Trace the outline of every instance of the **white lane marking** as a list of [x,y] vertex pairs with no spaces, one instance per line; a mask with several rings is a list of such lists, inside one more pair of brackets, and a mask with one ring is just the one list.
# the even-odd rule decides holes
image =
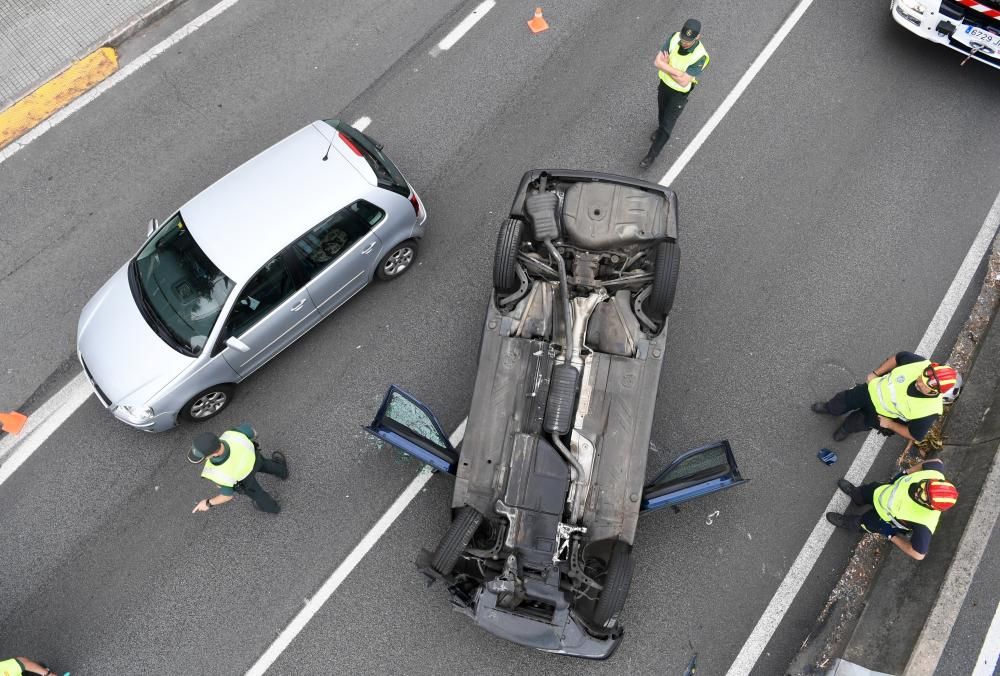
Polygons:
[[363,132],[370,124],[372,120],[368,116],[363,116],[350,125],[358,130]]
[[223,0],[175,32],[120,70],[81,96],[8,146],[0,152],[0,163],[8,159],[29,144],[110,89],[124,80],[178,42],[200,28],[237,3],[240,0]]
[[981,649],[976,664],[971,676],[992,676],[995,672],[997,667],[1000,662],[1000,605],[999,603]]
[[721,104],[659,182],[662,186],[670,186],[747,88],[751,82],[775,52],[814,0],[803,0],[792,12]]
[[[819,557],[833,531],[833,526],[825,521],[825,515],[820,518],[793,564],[728,671],[727,676],[747,675],[756,663]],[[918,353],[929,356],[933,353],[944,331],[953,317],[958,305],[1000,225],[1000,195],[999,193],[975,239],[917,348]],[[847,472],[846,478],[853,483],[860,483],[868,473],[885,438],[872,431],[866,439],[858,455]],[[848,497],[836,491],[825,511],[843,512],[847,505]]]
[[[383,515],[330,576],[296,616],[252,667],[246,672],[246,676],[263,676],[294,639],[391,526],[416,496],[433,475],[430,466],[425,465],[417,475]],[[456,447],[464,436],[467,420],[465,418],[448,439]]]
[[28,417],[24,427],[19,435],[8,435],[0,440],[0,459],[4,459],[0,468],[0,486],[44,443],[66,419],[82,405],[93,392],[85,375],[81,372],[58,392]]
[[447,51],[496,5],[495,0],[486,0],[481,3],[468,15],[450,32],[430,50],[429,55],[434,58],[443,51]]
[[[934,606],[921,631],[902,676],[933,676],[938,665],[994,529],[1000,509],[1000,445],[995,452],[992,465],[939,592]],[[994,654],[993,665],[996,665],[997,636],[992,647]],[[982,651],[987,651],[989,641],[982,646]],[[976,668],[983,664],[980,658]],[[992,624],[998,623],[995,617]],[[994,673],[991,666],[989,673]]]

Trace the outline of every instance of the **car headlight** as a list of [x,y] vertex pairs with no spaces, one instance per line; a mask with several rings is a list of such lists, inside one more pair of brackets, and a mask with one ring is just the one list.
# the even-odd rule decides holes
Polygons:
[[152,408],[148,406],[139,406],[123,405],[117,407],[115,411],[116,415],[125,421],[135,425],[140,425],[149,422],[154,416],[154,412]]
[[908,10],[914,13],[923,15],[927,11],[925,5],[915,0],[897,0],[899,4]]

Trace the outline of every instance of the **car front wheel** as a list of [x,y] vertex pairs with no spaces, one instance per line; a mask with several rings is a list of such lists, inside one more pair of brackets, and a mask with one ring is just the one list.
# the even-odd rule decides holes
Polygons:
[[389,280],[397,278],[410,268],[416,256],[418,249],[417,243],[412,240],[408,240],[397,245],[381,260],[376,271],[377,277],[382,280]]
[[199,422],[209,419],[220,413],[231,402],[235,387],[227,384],[221,384],[209,388],[203,391],[190,400],[181,411],[181,416],[188,421]]

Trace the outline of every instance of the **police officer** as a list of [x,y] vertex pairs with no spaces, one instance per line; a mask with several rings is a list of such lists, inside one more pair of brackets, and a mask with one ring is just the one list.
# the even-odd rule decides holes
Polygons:
[[659,71],[658,100],[658,127],[651,137],[652,144],[646,155],[640,162],[640,168],[647,169],[659,154],[669,138],[675,123],[687,102],[688,96],[698,82],[698,77],[708,65],[710,58],[701,41],[701,23],[695,19],[688,19],[680,31],[670,36],[655,57],[654,63]]
[[279,452],[273,452],[270,459],[264,458],[260,453],[254,428],[248,424],[242,424],[218,436],[209,432],[199,434],[194,440],[188,455],[189,461],[196,464],[207,458],[201,476],[219,485],[219,494],[198,502],[191,513],[205,511],[231,500],[235,491],[249,496],[254,501],[256,508],[269,513],[278,513],[281,507],[257,482],[255,474],[259,471],[286,479],[289,474],[286,458]]
[[37,674],[41,676],[47,676],[55,674],[43,664],[22,656],[0,660],[0,676],[20,676],[23,674]]
[[871,483],[857,488],[845,479],[838,480],[838,488],[850,496],[856,506],[874,506],[862,514],[849,516],[832,512],[826,514],[827,520],[838,528],[884,535],[907,555],[921,561],[926,555],[942,511],[949,509],[957,503],[958,492],[954,485],[944,479],[942,460],[932,459],[923,462],[898,475],[889,484]]
[[943,401],[954,399],[961,387],[961,377],[951,366],[934,363],[912,352],[901,351],[888,359],[866,376],[866,383],[840,392],[827,402],[817,402],[812,405],[812,412],[837,416],[850,412],[833,434],[835,441],[843,441],[849,434],[870,429],[877,429],[885,435],[897,434],[910,441],[921,442],[943,411]]

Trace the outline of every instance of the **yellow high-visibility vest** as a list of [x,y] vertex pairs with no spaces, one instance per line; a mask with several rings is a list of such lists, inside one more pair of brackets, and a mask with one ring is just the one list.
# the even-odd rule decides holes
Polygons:
[[910,385],[916,381],[930,364],[928,360],[898,366],[883,376],[875,378],[868,383],[869,395],[876,411],[880,415],[897,419],[905,422],[935,414],[940,415],[943,411],[943,401],[940,396],[930,397],[914,397],[907,394]]
[[[680,70],[686,72],[687,68],[694,64],[703,57],[705,57],[705,67],[707,67],[710,57],[700,41],[688,54],[680,54],[680,33],[676,32],[670,39],[668,49],[671,64]],[[659,70],[659,77],[666,85],[679,92],[686,93],[690,91],[693,85],[697,83],[697,78],[693,78],[687,86],[681,86],[667,73]]]
[[201,476],[221,486],[230,488],[248,476],[253,470],[256,458],[256,452],[252,441],[244,435],[233,430],[225,431],[220,437],[220,440],[226,442],[230,452],[226,461],[221,464],[215,465],[209,457],[205,463]]
[[885,521],[905,530],[911,530],[909,526],[903,525],[902,521],[925,525],[933,534],[942,512],[922,505],[909,496],[909,488],[926,479],[944,480],[944,475],[938,470],[922,470],[901,477],[892,483],[875,489],[873,496],[873,502],[877,513]]

